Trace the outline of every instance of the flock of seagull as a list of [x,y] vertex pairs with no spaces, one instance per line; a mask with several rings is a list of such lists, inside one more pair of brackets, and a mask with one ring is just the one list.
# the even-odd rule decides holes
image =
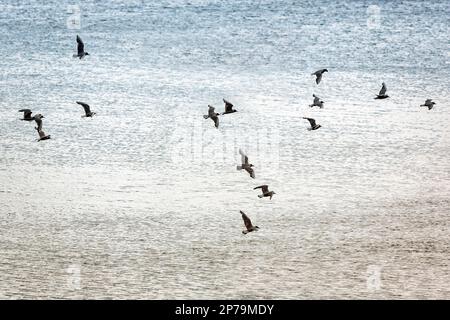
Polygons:
[[[45,118],[42,114],[36,114],[33,116],[31,116],[33,112],[29,109],[20,109],[19,112],[23,112],[24,114],[23,118],[20,120],[27,121],[35,121],[37,125],[38,126],[34,128],[37,130],[39,137],[37,141],[46,140],[50,139],[51,137],[50,135],[46,135],[42,129],[42,119]],[[77,101],[75,102],[80,105],[84,108],[86,114],[81,117],[91,117],[97,113],[91,111],[89,105],[83,102]]]
[[[19,112],[23,112],[23,118],[20,120],[29,121],[35,121],[37,125],[36,129],[39,137],[37,141],[47,140],[51,138],[51,135],[46,135],[42,129],[43,119],[43,115],[39,113],[32,116],[32,111],[29,109],[20,109]],[[203,116],[206,119],[211,119],[214,123],[215,128],[219,128],[219,116],[237,112],[232,103],[224,99],[225,107],[225,111],[222,113],[215,112],[215,108],[208,104],[208,114]],[[247,171],[251,178],[255,178],[255,173],[253,168],[253,164],[249,163],[248,157],[240,148],[239,150],[242,164],[237,166],[237,170],[243,170]],[[252,224],[251,219],[241,210],[240,212],[246,229],[242,231],[243,235],[254,231],[258,231],[259,227]],[[76,58],[82,59],[90,53],[84,51],[84,43],[78,34],[76,38],[77,44],[77,53],[72,56]],[[268,185],[262,185],[254,188],[254,190],[261,189],[262,193],[257,196],[260,198],[267,197],[271,200],[274,194],[277,194],[273,191],[269,191]],[[84,102],[76,101],[76,103],[82,106],[85,113],[82,117],[91,117],[97,113],[91,111],[90,106]],[[386,94],[387,90],[386,84],[383,82],[380,90],[374,99],[385,99],[390,97]],[[318,86],[321,81],[324,73],[329,71],[326,69],[321,69],[311,74],[316,77],[315,81]],[[314,118],[302,117],[309,122],[311,127],[307,130],[316,130],[322,127],[318,124]],[[324,102],[317,96],[313,93],[313,102],[310,106],[311,108],[315,106],[323,108]],[[429,111],[434,108],[435,102],[428,98],[420,107],[427,107]]]
[[[208,114],[203,116],[205,120],[206,119],[211,119],[214,123],[215,127],[218,128],[219,126],[219,116],[223,115],[237,112],[237,110],[232,108],[235,106],[230,102],[224,99],[222,100],[225,104],[225,111],[221,114],[216,112],[214,107],[208,104]],[[251,178],[255,179],[255,172],[253,168],[253,164],[249,163],[248,156],[239,148],[239,153],[241,156],[241,165],[237,165],[237,170],[243,170],[247,171]],[[242,216],[246,229],[242,231],[243,235],[253,231],[256,231],[260,228],[257,226],[253,226],[250,218],[241,210],[240,212]],[[262,189],[262,194],[258,195],[258,198],[269,197],[271,201],[273,195],[276,194],[274,191],[269,191],[268,185],[262,185],[254,188],[254,190],[258,189]]]
[[[208,104],[208,114],[203,116],[206,119],[211,119],[214,123],[215,127],[219,129],[219,116],[225,114],[237,112],[237,110],[233,109],[234,105],[230,102],[224,99],[225,106],[225,110],[222,114],[215,112],[215,108]],[[237,166],[237,170],[244,170],[248,172],[251,178],[255,178],[255,173],[253,168],[253,164],[249,163],[248,157],[239,149],[242,161],[242,165]],[[246,229],[241,232],[244,234],[259,230],[258,226],[252,224],[251,220],[241,209],[240,212]],[[268,197],[272,199],[273,194],[277,194],[273,191],[269,191],[268,185],[262,185],[254,188],[255,189],[262,189],[262,194],[258,195],[259,198]],[[383,82],[379,92],[374,99],[385,99],[390,97],[386,94],[387,90],[387,85]],[[315,106],[322,108],[324,107],[324,102],[322,99],[313,93],[313,103],[309,105],[311,108]],[[315,79],[317,86],[321,81],[324,73],[329,71],[327,69],[320,69],[310,75],[317,77]],[[310,128],[307,130],[316,130],[322,127],[321,125],[316,123],[315,119],[307,117],[302,117],[310,123]],[[427,107],[429,111],[434,107],[435,103],[431,99],[427,99],[424,104],[420,105],[422,107]]]
[[[29,121],[35,121],[38,126],[34,128],[37,130],[39,137],[37,141],[47,140],[51,138],[51,135],[46,135],[42,129],[42,119],[45,118],[42,114],[36,114],[32,117],[32,111],[29,109],[22,109],[18,111],[24,113],[24,117],[20,120]],[[77,35],[76,39],[77,43],[77,54],[74,54],[73,57],[81,59],[90,54],[84,51],[84,44],[81,38]],[[84,108],[85,114],[81,117],[91,117],[97,113],[90,111],[90,106],[84,102],[77,101],[75,102],[80,105]]]

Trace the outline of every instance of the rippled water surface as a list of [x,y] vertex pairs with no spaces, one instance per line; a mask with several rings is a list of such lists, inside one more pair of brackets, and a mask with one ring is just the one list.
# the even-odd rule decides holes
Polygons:
[[[123,1],[1,1],[0,6],[0,109],[0,298],[70,298],[156,299],[273,298],[278,299],[351,298],[450,298],[450,160],[450,94],[449,1],[239,1],[209,0]],[[210,103],[221,111],[224,97],[234,103],[239,112],[221,117],[219,129],[202,117]],[[43,129],[52,139],[38,143],[34,124],[19,120],[21,107],[44,115]],[[256,180],[237,170],[239,147],[246,151],[255,167]],[[239,210],[244,210],[261,229],[245,236]],[[74,59],[76,33],[82,37],[90,55],[82,60]],[[259,198],[255,185],[267,184],[277,193],[272,200]],[[85,119],[77,100],[88,102],[98,115]],[[389,100],[373,100],[383,81],[388,85]],[[318,87],[310,73],[322,67],[329,70]],[[310,132],[303,116],[314,117],[323,128]],[[314,92],[326,102],[323,109],[309,108]],[[418,107],[429,97],[437,103],[433,111]]]

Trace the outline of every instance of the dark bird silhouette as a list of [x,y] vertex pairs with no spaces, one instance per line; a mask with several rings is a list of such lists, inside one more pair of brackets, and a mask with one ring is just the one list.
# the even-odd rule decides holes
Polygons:
[[39,132],[42,130],[42,119],[45,118],[42,114],[36,114],[33,118],[35,121],[37,125],[38,126],[34,128]]
[[389,97],[386,93],[387,89],[387,88],[384,82],[382,84],[382,89],[381,87],[379,94],[373,99],[385,99]]
[[323,108],[323,103],[324,103],[319,97],[314,94],[313,93],[314,101],[313,99],[313,104],[310,105],[310,107],[317,106],[320,108]]
[[249,174],[251,178],[255,178],[255,172],[254,174],[253,164],[250,164],[247,156],[243,153],[241,149],[239,149],[239,152],[241,156],[241,160],[242,164],[241,166],[237,166],[237,170],[242,170],[242,169],[246,170]]
[[321,126],[322,125],[317,125],[315,119],[311,118],[304,117],[302,118],[308,120],[311,126],[312,127],[308,129],[310,130],[316,130],[320,128]]
[[91,112],[90,107],[88,104],[78,101],[75,102],[80,105],[84,108],[85,113],[86,114],[81,117],[89,117],[93,118],[91,117],[96,114],[95,112]]
[[322,76],[325,72],[329,72],[328,71],[327,69],[321,69],[317,71],[311,74],[311,75],[315,75],[316,77],[316,83],[317,85],[321,82]]
[[208,115],[205,115],[203,116],[205,120],[206,119],[211,118],[214,122],[216,128],[220,127],[219,126],[219,120],[218,116],[221,114],[215,112],[215,108],[213,106],[209,105],[208,105],[209,109],[208,110]]
[[89,55],[89,53],[84,51],[84,44],[81,38],[80,38],[78,34],[76,39],[77,43],[77,54],[74,54],[73,56],[74,58],[79,57],[79,59],[81,59],[88,55]]
[[251,221],[249,217],[242,211],[240,210],[241,215],[243,219],[246,230],[243,230],[242,233],[245,234],[250,233],[248,232],[258,231],[259,227],[257,226],[253,226]]
[[427,99],[423,105],[419,105],[422,107],[428,107],[428,110],[431,110],[434,106],[435,104],[436,103],[431,100],[433,99]]
[[237,112],[237,110],[233,109],[233,104],[228,101],[224,99],[223,100],[225,104],[225,112],[221,115]]
[[22,109],[18,111],[20,112],[24,112],[24,115],[22,119],[20,120],[29,121],[33,121],[34,119],[35,118],[31,116],[32,112],[30,109]]
[[270,201],[274,194],[277,194],[273,191],[269,191],[268,186],[269,185],[260,185],[262,186],[255,187],[254,190],[260,188],[262,189],[262,195],[258,195],[259,198],[268,197],[270,197]]
[[46,135],[41,129],[39,132],[38,130],[39,139],[37,140],[38,142],[42,140],[46,140],[51,138],[51,136],[50,135]]

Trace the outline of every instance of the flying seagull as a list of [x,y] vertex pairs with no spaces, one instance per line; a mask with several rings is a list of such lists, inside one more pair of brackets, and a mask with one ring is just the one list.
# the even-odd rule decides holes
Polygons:
[[384,82],[382,83],[382,87],[379,93],[374,99],[384,99],[389,97],[390,96],[386,95],[387,88]]
[[223,100],[225,104],[225,112],[221,115],[237,112],[237,110],[233,109],[233,104],[228,101],[224,99]]
[[270,197],[270,201],[274,194],[277,194],[273,191],[269,191],[268,186],[269,185],[260,185],[262,186],[255,187],[254,190],[261,188],[262,190],[262,194],[257,196],[260,198],[267,197]]
[[88,104],[78,101],[75,102],[80,105],[84,108],[85,113],[86,114],[81,117],[89,117],[93,118],[91,117],[96,114],[95,112],[91,112],[90,107]]
[[242,170],[242,169],[246,170],[249,174],[251,178],[255,178],[255,174],[253,168],[253,164],[249,164],[249,161],[247,156],[243,153],[241,149],[239,149],[239,152],[241,156],[241,160],[242,164],[241,166],[237,166],[237,170]]
[[245,234],[250,233],[248,232],[258,231],[259,227],[257,226],[253,226],[250,219],[244,212],[240,210],[240,212],[244,221],[244,224],[246,228],[246,230],[243,230],[242,233]]
[[428,107],[428,110],[431,110],[434,106],[435,104],[436,103],[431,100],[433,99],[427,99],[423,105],[419,105],[422,107]]
[[215,112],[215,108],[213,106],[209,105],[208,104],[209,109],[208,110],[208,115],[205,115],[203,116],[205,120],[206,119],[211,118],[214,122],[215,123],[215,127],[218,128],[219,126],[219,120],[218,116],[221,114]]
[[317,125],[315,119],[311,118],[304,117],[302,118],[308,120],[311,126],[312,127],[308,129],[310,130],[316,130],[320,128],[321,126],[322,125]]
[[326,69],[321,69],[317,71],[311,74],[311,75],[315,75],[316,77],[316,84],[318,85],[320,82],[322,78],[322,76],[324,72],[328,72],[328,70]]
[[39,137],[38,141],[37,139],[38,142],[42,140],[45,140],[50,139],[51,136],[50,135],[46,135],[41,129],[39,132],[38,130]]
[[76,42],[77,40],[77,54],[74,54],[73,56],[74,58],[79,57],[79,59],[81,59],[88,55],[89,55],[89,53],[84,51],[84,44],[81,38],[77,35]]
[[313,99],[313,104],[310,105],[310,107],[317,106],[320,108],[323,108],[323,103],[324,103],[319,97],[314,94],[313,93],[314,101]]
[[41,114],[36,114],[33,118],[35,121],[37,125],[38,126],[34,128],[39,132],[42,130],[42,119],[45,117]]
[[29,121],[33,121],[34,119],[35,118],[31,116],[32,112],[30,109],[22,109],[18,111],[20,112],[24,112],[24,117],[20,120]]

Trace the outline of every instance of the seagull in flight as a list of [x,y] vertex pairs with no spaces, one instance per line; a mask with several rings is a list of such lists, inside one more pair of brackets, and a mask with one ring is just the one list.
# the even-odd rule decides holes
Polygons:
[[387,88],[384,82],[382,83],[382,87],[379,93],[374,99],[384,99],[390,97],[386,94]]
[[321,69],[317,71],[311,74],[311,75],[315,75],[316,77],[316,83],[317,85],[321,82],[322,76],[325,72],[329,72],[328,71],[327,69]]
[[316,130],[320,128],[321,126],[322,125],[317,125],[315,119],[306,117],[304,117],[302,118],[308,120],[311,126],[312,127],[308,129],[310,130]]
[[24,112],[24,117],[20,120],[29,121],[33,121],[34,119],[35,118],[31,116],[32,112],[30,109],[22,109],[18,111],[20,112]]
[[310,107],[317,106],[320,108],[323,108],[323,103],[324,103],[319,97],[314,94],[313,93],[314,101],[313,99],[313,104],[310,105]]
[[237,110],[233,109],[233,104],[228,101],[224,99],[223,100],[224,104],[225,102],[225,112],[221,115],[237,112]]
[[93,118],[91,117],[96,114],[95,112],[91,112],[90,107],[88,104],[78,101],[75,102],[80,105],[84,108],[85,113],[86,114],[81,117],[89,117]]
[[51,138],[51,136],[50,135],[46,135],[41,129],[39,132],[38,130],[39,137],[38,141],[37,139],[38,142],[42,140],[46,140]]
[[42,130],[42,119],[45,118],[42,114],[36,114],[33,118],[35,121],[37,125],[38,126],[34,128],[39,132]]
[[220,127],[219,126],[219,120],[218,116],[221,114],[215,112],[215,108],[213,106],[209,105],[208,104],[209,109],[208,110],[208,115],[203,115],[204,119],[206,119],[211,118],[214,122],[216,128]]
[[243,230],[242,233],[245,234],[250,233],[248,232],[258,231],[259,227],[257,226],[253,226],[253,225],[250,219],[244,212],[240,210],[240,212],[242,216],[246,230]]
[[81,59],[88,55],[89,55],[89,53],[84,51],[84,44],[81,38],[80,38],[78,34],[76,39],[77,43],[77,54],[74,54],[73,56],[74,58],[79,57],[79,59]]
[[242,169],[246,170],[249,174],[251,178],[255,178],[255,172],[254,174],[253,164],[250,164],[247,156],[243,153],[241,149],[239,149],[239,152],[241,156],[241,160],[242,164],[241,166],[237,166],[237,170],[242,170]]
[[255,187],[254,190],[261,188],[262,190],[262,194],[257,196],[260,198],[266,197],[270,197],[270,201],[271,200],[273,195],[276,194],[274,191],[269,191],[268,186],[269,185],[260,185],[262,186]]
[[428,110],[431,110],[434,106],[435,104],[436,103],[431,100],[433,99],[427,99],[423,105],[419,105],[422,107],[428,107]]

